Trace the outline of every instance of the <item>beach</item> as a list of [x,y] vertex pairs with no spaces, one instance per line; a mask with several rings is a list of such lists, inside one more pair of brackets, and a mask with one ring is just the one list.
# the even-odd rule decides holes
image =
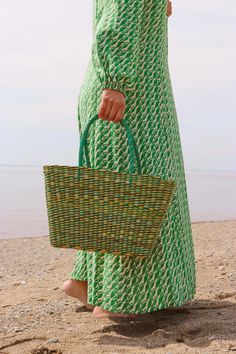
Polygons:
[[62,285],[68,277],[73,265],[76,250],[54,248],[50,245],[48,236],[7,239],[0,240],[1,253],[0,272],[0,305],[1,309],[0,324],[0,354],[53,353],[57,354],[104,353],[116,354],[121,353],[163,353],[167,354],[198,353],[232,353],[236,351],[236,221],[215,221],[211,222],[192,222],[193,237],[196,260],[197,278],[197,290],[194,300],[179,307],[164,309],[132,319],[123,319],[115,320],[94,318],[91,312],[86,310],[77,299],[70,297],[63,292]]

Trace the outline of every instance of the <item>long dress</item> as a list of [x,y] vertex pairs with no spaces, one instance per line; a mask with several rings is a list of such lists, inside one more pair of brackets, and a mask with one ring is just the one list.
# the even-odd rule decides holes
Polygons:
[[[80,91],[78,103],[78,126],[81,135],[90,118],[97,114],[103,89],[108,88],[121,91],[126,96],[126,109],[123,117],[131,128],[138,147],[142,169],[141,173],[178,180],[178,187],[167,212],[160,232],[161,240],[154,248],[150,260],[127,256],[120,256],[96,252],[76,251],[74,266],[69,278],[88,281],[88,304],[100,306],[109,311],[121,313],[147,313],[163,308],[180,306],[193,299],[196,289],[195,259],[190,218],[183,157],[178,121],[168,66],[168,18],[166,14],[167,0],[93,0],[93,37],[91,49],[91,55]],[[89,146],[91,167],[129,173],[128,148],[125,131],[120,124],[99,119],[91,127],[89,135]]]

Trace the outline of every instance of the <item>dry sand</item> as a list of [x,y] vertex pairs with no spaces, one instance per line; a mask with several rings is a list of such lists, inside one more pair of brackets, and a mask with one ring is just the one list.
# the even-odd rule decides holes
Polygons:
[[[0,241],[1,251],[0,276],[0,304],[1,308],[0,327],[0,353],[17,354],[39,353],[52,354],[108,353],[112,354],[123,353],[164,353],[168,354],[197,353],[236,353],[236,221],[227,221],[223,222],[192,223],[197,269],[197,293],[194,300],[181,307],[164,309],[152,314],[144,315],[134,320],[123,319],[118,321],[93,318],[92,313],[85,310],[76,299],[70,297],[63,292],[61,288],[73,266],[75,250],[57,249],[50,246],[48,237],[13,239]],[[44,347],[48,349],[39,351],[35,350]]]

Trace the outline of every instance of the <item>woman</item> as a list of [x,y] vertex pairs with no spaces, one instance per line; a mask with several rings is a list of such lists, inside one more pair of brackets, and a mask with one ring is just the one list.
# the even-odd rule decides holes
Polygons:
[[124,130],[119,123],[124,117],[131,128],[139,150],[143,174],[148,174],[178,180],[178,186],[161,228],[161,241],[154,248],[150,259],[146,259],[93,252],[77,251],[74,267],[63,287],[64,291],[71,296],[78,298],[87,308],[93,310],[94,317],[125,317],[145,313],[172,306],[180,306],[194,297],[196,285],[195,270],[195,259],[185,177],[184,164],[177,117],[168,66],[168,18],[172,12],[171,2],[167,0],[94,0],[92,53],[83,84],[80,91],[78,116],[79,130],[82,133],[89,119],[98,113],[99,119],[91,126],[89,142],[91,164],[92,168],[112,170],[129,173],[129,168],[126,135]]

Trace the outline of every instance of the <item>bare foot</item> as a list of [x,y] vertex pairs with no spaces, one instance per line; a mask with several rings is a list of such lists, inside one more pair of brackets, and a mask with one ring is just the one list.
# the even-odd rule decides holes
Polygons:
[[99,306],[95,306],[93,313],[94,317],[101,318],[111,318],[115,317],[130,318],[134,318],[138,316],[135,314],[116,313],[111,312],[107,310],[106,310]]
[[64,283],[62,288],[66,294],[67,294],[78,299],[82,303],[90,310],[93,310],[94,308],[95,307],[87,303],[87,281],[82,281],[73,279],[69,279]]

